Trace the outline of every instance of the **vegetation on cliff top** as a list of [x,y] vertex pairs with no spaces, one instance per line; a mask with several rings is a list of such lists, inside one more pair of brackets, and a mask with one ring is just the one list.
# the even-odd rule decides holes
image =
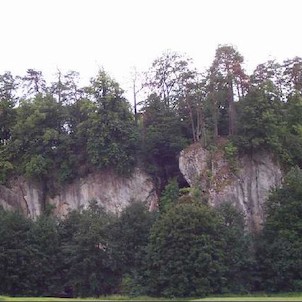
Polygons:
[[49,182],[66,182],[95,170],[113,168],[119,173],[130,174],[135,163],[143,161],[145,167],[154,177],[161,192],[170,178],[178,177],[181,182],[177,158],[179,151],[192,142],[200,142],[206,149],[214,145],[219,137],[229,138],[238,152],[252,153],[262,148],[272,150],[287,167],[295,165],[302,166],[302,127],[301,123],[302,105],[302,59],[297,57],[280,63],[271,61],[258,65],[253,74],[249,75],[244,71],[244,59],[234,47],[227,45],[222,45],[217,48],[213,62],[207,71],[201,72],[194,67],[190,58],[171,51],[166,52],[154,61],[150,69],[140,77],[141,87],[138,91],[139,82],[134,85],[135,103],[133,112],[120,87],[104,70],[100,70],[87,87],[79,87],[79,75],[75,72],[70,72],[64,75],[58,72],[56,81],[50,84],[46,83],[41,72],[30,68],[24,76],[14,76],[9,71],[0,76],[0,182],[4,183],[13,175],[20,175],[43,182],[46,189]]

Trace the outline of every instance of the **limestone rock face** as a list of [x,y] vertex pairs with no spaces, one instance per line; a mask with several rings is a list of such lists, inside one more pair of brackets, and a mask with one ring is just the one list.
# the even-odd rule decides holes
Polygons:
[[246,219],[248,229],[254,231],[260,230],[264,217],[264,213],[263,209],[264,203],[271,189],[280,186],[282,178],[282,172],[278,163],[273,158],[272,154],[262,152],[252,155],[247,155],[235,159],[235,167],[230,167],[230,162],[225,159],[223,151],[210,152],[202,148],[198,143],[182,151],[180,155],[179,166],[182,173],[190,186],[196,186],[200,188],[203,194],[207,196],[211,205],[215,206],[225,202],[231,202],[238,208],[244,212]]
[[22,177],[18,177],[10,182],[9,186],[0,185],[0,204],[4,209],[11,210],[19,210],[28,216],[34,218],[38,216],[41,212],[42,207],[43,193],[42,187],[32,182],[28,182]]
[[84,178],[76,180],[75,182],[62,188],[54,198],[48,198],[49,203],[55,205],[56,208],[55,213],[62,215],[66,214],[69,209],[76,209],[87,206],[89,201],[94,199],[108,210],[115,213],[119,213],[124,208],[129,205],[133,201],[139,201],[147,204],[148,208],[152,211],[157,205],[157,197],[154,185],[152,181],[143,171],[136,169],[130,178],[128,178],[119,176],[115,173],[108,171],[104,173],[91,174]]
[[55,206],[54,212],[59,216],[64,216],[69,210],[74,209],[85,208],[91,200],[95,200],[102,205],[108,210],[115,213],[119,212],[133,201],[139,201],[145,203],[148,207],[151,210],[157,207],[157,196],[154,185],[150,177],[137,167],[131,177],[122,177],[111,171],[107,171],[88,175],[84,178],[77,179],[73,182],[63,186],[55,191],[45,195],[41,186],[25,180],[21,177],[13,181],[6,187],[0,185],[0,204],[6,209],[19,209],[28,216],[34,218],[41,214],[42,206],[45,201]]

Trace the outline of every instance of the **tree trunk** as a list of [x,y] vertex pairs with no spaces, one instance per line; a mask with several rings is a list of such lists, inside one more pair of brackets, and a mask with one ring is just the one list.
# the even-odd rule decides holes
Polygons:
[[214,126],[213,124],[214,130],[214,142],[217,142],[218,134],[218,113],[217,100],[215,95],[213,98],[213,109],[212,107],[213,113],[213,120]]
[[235,133],[235,111],[234,102],[233,85],[232,80],[230,80],[228,84],[228,96],[229,114],[229,135],[234,135]]
[[138,125],[137,110],[137,105],[136,94],[136,90],[135,79],[133,82],[133,89],[134,105],[134,111],[135,123],[136,127]]
[[190,118],[191,122],[191,126],[192,132],[193,142],[194,142],[198,141],[196,139],[196,130],[194,121],[194,117],[193,112],[192,105],[191,103],[187,101],[187,106],[188,104]]

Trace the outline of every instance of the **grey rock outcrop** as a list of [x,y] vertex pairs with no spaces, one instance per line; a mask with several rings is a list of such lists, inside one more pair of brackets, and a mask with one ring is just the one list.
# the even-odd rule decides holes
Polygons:
[[225,159],[223,151],[210,152],[202,148],[198,143],[182,151],[180,155],[179,166],[182,173],[190,186],[196,186],[200,188],[203,194],[207,196],[210,204],[214,206],[218,205],[224,202],[230,202],[243,211],[245,215],[247,226],[249,230],[256,231],[260,229],[264,219],[264,203],[271,189],[280,186],[282,179],[282,172],[279,165],[274,159],[271,153],[264,152],[260,152],[256,154],[243,156],[235,159],[236,167],[230,167],[230,163]]
[[114,213],[118,213],[133,201],[137,201],[145,203],[151,211],[152,210],[157,207],[157,197],[154,185],[149,176],[145,174],[142,170],[136,169],[131,177],[122,177],[110,171],[95,174],[91,174],[84,178],[77,180],[73,183],[64,187],[55,197],[47,199],[49,203],[54,205],[58,215],[64,215],[70,209],[77,209],[82,206],[85,207],[89,201],[94,199],[106,209]]
[[6,209],[18,209],[28,216],[34,218],[41,214],[44,201],[55,206],[54,212],[59,216],[63,216],[70,210],[88,206],[88,201],[95,200],[108,210],[115,213],[119,212],[133,201],[139,201],[145,203],[150,210],[157,208],[157,197],[154,185],[149,176],[137,167],[131,177],[122,177],[111,171],[105,171],[88,175],[83,178],[77,179],[73,182],[56,189],[55,191],[45,195],[42,186],[32,182],[27,181],[21,177],[15,179],[7,186],[0,185],[0,204]]
[[41,214],[43,195],[43,190],[41,186],[33,182],[26,181],[23,177],[18,177],[12,180],[11,180],[8,186],[0,185],[0,204],[4,209],[9,210],[18,210],[25,214],[26,216],[34,218]]

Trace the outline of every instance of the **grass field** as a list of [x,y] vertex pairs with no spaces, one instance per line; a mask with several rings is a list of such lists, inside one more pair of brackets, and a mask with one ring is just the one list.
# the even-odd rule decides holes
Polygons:
[[190,301],[213,302],[226,302],[237,301],[250,302],[255,301],[259,302],[272,301],[302,301],[302,293],[296,294],[287,294],[272,296],[245,296],[223,297],[211,297],[203,298],[169,299],[161,298],[141,297],[131,298],[123,296],[114,296],[95,298],[68,298],[34,297],[14,297],[0,296],[0,301],[11,301],[20,302],[24,301],[27,302],[31,301],[36,302],[40,301],[43,302],[51,301],[64,302],[78,302],[83,301],[87,302],[92,301],[112,301],[160,301]]

